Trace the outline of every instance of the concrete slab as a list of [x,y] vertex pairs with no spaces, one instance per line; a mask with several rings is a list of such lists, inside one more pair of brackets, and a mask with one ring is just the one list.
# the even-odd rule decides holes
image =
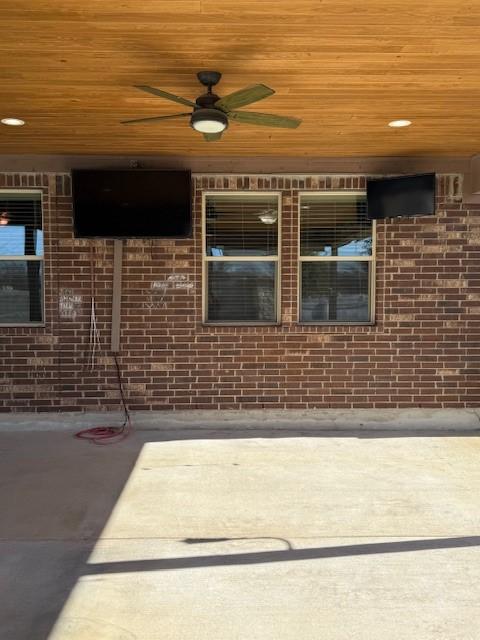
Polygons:
[[480,612],[477,581],[480,568],[480,438],[475,432],[367,431],[284,430],[245,429],[232,435],[231,429],[183,429],[177,425],[169,430],[139,430],[123,443],[101,447],[73,439],[71,431],[7,432],[0,433],[0,583],[4,586],[0,604],[0,639],[5,640],[225,640],[387,640],[479,640]]

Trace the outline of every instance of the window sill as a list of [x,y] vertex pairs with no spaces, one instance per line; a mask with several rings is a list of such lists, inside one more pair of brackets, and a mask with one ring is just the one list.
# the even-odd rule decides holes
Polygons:
[[46,327],[46,323],[0,323],[0,328],[44,328]]
[[337,327],[343,327],[341,326],[350,327],[360,326],[362,327],[375,326],[376,322],[373,321],[365,322],[307,322],[298,321],[296,324],[299,326],[320,327],[328,327],[332,326]]
[[264,327],[281,326],[281,323],[277,322],[202,322],[200,326],[209,327],[255,327],[257,326]]

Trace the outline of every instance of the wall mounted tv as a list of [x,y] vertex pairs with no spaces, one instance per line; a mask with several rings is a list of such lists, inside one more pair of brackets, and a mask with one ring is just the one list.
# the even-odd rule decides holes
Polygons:
[[109,170],[72,170],[72,181],[74,221],[74,232],[76,237],[87,238],[183,238],[191,236],[191,174],[187,171]]
[[367,207],[368,217],[372,219],[383,219],[393,217],[405,217],[429,215],[435,215],[435,173],[423,174],[367,180]]

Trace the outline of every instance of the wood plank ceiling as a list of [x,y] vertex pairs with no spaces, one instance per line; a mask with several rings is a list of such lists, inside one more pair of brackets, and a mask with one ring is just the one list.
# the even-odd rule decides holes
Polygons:
[[[480,0],[383,1],[309,0],[16,0],[0,4],[0,75],[2,79],[0,117],[12,116],[24,119],[27,124],[20,128],[0,126],[0,154],[97,154],[221,156],[315,156],[472,155],[480,150]],[[224,76],[216,91],[221,96],[251,84],[264,83],[276,90],[275,95],[244,109],[301,117],[304,123],[296,130],[272,129],[233,122],[220,142],[207,142],[188,126],[188,118],[149,125],[124,126],[119,120],[183,112],[184,107],[136,90],[134,84],[148,84],[194,100],[202,92],[195,75],[201,69],[220,70]],[[414,123],[407,129],[391,130],[388,121],[405,117]]]

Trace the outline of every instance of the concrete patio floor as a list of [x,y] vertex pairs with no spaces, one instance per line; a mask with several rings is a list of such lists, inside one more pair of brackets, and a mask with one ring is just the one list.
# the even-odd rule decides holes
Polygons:
[[478,640],[480,633],[480,440],[478,431],[333,431],[288,429],[238,430],[176,428],[169,430],[137,430],[124,443],[101,447],[73,439],[71,430],[0,432],[0,583],[0,638],[4,640],[458,640]]

